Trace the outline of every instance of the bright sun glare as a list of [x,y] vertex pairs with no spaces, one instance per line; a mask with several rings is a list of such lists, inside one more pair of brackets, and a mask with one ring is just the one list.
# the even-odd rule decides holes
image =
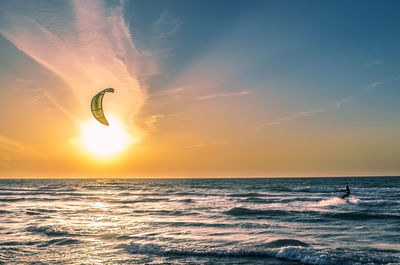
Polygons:
[[96,120],[92,120],[82,125],[81,144],[84,150],[98,157],[110,157],[124,150],[131,142],[131,138],[129,134],[125,131],[121,123],[117,120],[109,118],[110,126],[105,126],[101,124]]

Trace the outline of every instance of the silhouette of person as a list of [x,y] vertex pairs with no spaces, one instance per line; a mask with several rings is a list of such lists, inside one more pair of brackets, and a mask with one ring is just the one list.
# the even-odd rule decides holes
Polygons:
[[341,199],[344,199],[350,196],[350,190],[348,185],[346,185],[346,189],[340,191],[345,192],[347,193],[343,195],[342,194]]

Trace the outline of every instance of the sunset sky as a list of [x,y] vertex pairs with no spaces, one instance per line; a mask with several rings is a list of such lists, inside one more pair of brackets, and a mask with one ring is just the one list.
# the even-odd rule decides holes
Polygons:
[[[0,178],[19,177],[208,177],[400,175],[400,1],[224,1],[220,0],[184,1],[153,0],[149,1],[0,1]],[[115,88],[115,93],[105,94],[103,107],[111,126],[105,127],[96,121],[90,111],[90,100],[95,94],[108,87]],[[86,147],[99,141],[96,151]],[[109,149],[121,147],[113,153]]]

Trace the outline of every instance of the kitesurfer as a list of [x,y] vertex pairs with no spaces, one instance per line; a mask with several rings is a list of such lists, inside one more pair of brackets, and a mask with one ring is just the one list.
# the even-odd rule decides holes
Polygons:
[[342,190],[339,191],[343,192],[347,192],[345,194],[341,196],[341,199],[344,199],[350,196],[350,190],[348,185],[346,185],[346,188]]

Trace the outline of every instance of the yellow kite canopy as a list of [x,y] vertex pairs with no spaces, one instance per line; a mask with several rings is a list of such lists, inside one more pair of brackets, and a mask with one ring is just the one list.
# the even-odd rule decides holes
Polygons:
[[102,101],[105,93],[108,92],[114,93],[114,89],[112,88],[107,88],[105,89],[94,96],[91,101],[91,109],[92,113],[97,120],[101,123],[107,126],[109,125],[108,121],[107,121],[103,112]]

